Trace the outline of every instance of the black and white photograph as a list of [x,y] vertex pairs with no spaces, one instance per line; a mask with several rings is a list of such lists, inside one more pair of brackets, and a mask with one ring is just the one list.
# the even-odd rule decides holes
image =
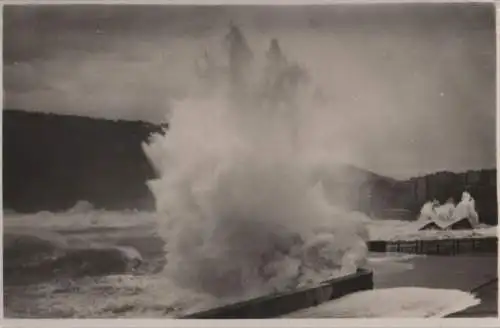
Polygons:
[[398,2],[242,5],[106,3],[98,4],[4,4],[3,9],[3,105],[2,118],[3,214],[3,311],[5,319],[178,319],[229,319],[498,318],[498,292],[496,102],[496,10],[494,2]]

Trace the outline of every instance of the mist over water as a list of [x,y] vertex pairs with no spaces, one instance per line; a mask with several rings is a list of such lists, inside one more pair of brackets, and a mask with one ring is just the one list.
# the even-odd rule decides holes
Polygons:
[[[314,97],[314,89],[306,84],[292,83],[281,89],[281,98],[266,84],[265,73],[271,71],[254,59],[249,65],[242,65],[241,73],[250,67],[250,74],[235,74],[239,80],[227,78],[225,83],[219,83],[208,92],[201,81],[189,96],[172,106],[168,119],[169,128],[165,136],[155,134],[143,149],[161,177],[149,182],[149,186],[154,194],[161,223],[160,234],[166,241],[167,264],[163,272],[177,286],[214,297],[219,300],[246,298],[320,282],[332,277],[355,272],[358,267],[364,265],[367,253],[366,242],[368,234],[362,222],[366,219],[362,214],[345,210],[350,206],[333,205],[325,193],[320,179],[313,177],[317,168],[336,164],[344,159],[328,153],[322,148],[329,142],[320,131],[327,128],[326,114],[329,108]],[[229,59],[230,65],[243,57],[232,54]],[[238,47],[234,43],[246,41],[241,38],[229,46]],[[292,67],[288,63],[283,72]]]

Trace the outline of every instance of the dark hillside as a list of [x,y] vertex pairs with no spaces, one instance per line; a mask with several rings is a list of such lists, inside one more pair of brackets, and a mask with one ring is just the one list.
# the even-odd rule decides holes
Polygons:
[[154,203],[145,181],[153,177],[154,173],[141,148],[141,142],[147,139],[150,133],[161,129],[157,126],[140,122],[115,121],[94,119],[74,116],[55,115],[9,110],[3,110],[3,195],[4,207],[20,212],[29,212],[43,210],[60,210],[70,208],[79,200],[87,200],[99,208],[115,209],[130,208],[153,209]]

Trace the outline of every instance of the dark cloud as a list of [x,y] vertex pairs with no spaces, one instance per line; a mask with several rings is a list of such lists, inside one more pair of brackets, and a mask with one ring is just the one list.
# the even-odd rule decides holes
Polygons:
[[68,5],[62,6],[50,5],[27,5],[23,6],[4,6],[4,59],[7,63],[51,56],[67,48],[91,51],[101,51],[109,48],[110,39],[127,37],[131,38],[158,37],[179,34],[187,34],[191,36],[201,36],[208,32],[215,21],[219,20],[224,14],[224,9],[209,7],[163,6],[118,5]]
[[69,46],[93,51],[106,46],[107,39],[99,36],[105,34],[109,37],[124,36],[164,35],[177,33],[195,36],[205,35],[215,26],[228,23],[232,19],[244,20],[262,29],[270,29],[280,26],[295,28],[366,29],[379,30],[394,34],[404,30],[418,29],[436,33],[457,29],[474,30],[495,29],[494,4],[421,4],[387,5],[379,4],[372,5],[298,6],[178,6],[152,5],[8,5],[4,7],[4,57],[7,62],[18,61],[50,54],[59,49]]

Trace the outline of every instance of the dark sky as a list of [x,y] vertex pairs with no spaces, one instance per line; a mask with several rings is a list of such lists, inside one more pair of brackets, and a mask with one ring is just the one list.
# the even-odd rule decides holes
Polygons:
[[462,170],[495,167],[495,12],[492,4],[403,4],[377,5],[340,5],[297,7],[240,7],[134,6],[128,5],[4,6],[4,73],[5,107],[29,110],[109,118],[156,121],[162,119],[171,98],[189,87],[193,77],[193,64],[206,48],[217,49],[231,20],[241,26],[255,52],[262,52],[272,37],[278,37],[285,52],[308,68],[318,83],[333,100],[332,130],[339,131],[337,135],[350,140],[348,144],[357,155],[352,161],[375,171],[397,177],[404,177],[441,170]]

